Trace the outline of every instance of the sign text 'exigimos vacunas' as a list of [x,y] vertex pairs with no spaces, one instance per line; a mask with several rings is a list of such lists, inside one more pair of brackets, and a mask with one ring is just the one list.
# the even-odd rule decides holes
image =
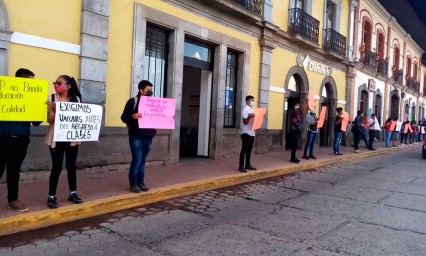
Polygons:
[[0,121],[46,121],[47,117],[47,106],[45,103],[48,96],[48,80],[25,78],[18,78],[14,77],[0,76]]

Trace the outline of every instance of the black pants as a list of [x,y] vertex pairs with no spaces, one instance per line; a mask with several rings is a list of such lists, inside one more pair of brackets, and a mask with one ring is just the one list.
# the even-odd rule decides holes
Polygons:
[[51,155],[52,161],[52,168],[49,180],[49,195],[56,195],[56,193],[58,182],[62,169],[64,154],[66,159],[66,165],[68,181],[69,189],[71,191],[76,191],[77,187],[76,174],[76,162],[78,151],[78,146],[70,146],[70,142],[56,142],[55,148],[49,147]]
[[354,131],[353,132],[354,146],[354,150],[359,150],[359,144],[360,138],[361,134],[360,136],[360,131],[356,130]]
[[375,137],[376,131],[374,130],[369,130],[369,139],[368,148],[371,149],[373,148],[373,145]]
[[296,151],[299,144],[300,137],[300,133],[297,131],[292,129],[290,132],[288,139],[289,139],[289,143],[291,150],[291,159],[289,160],[296,160]]
[[6,167],[7,175],[8,203],[12,202],[18,199],[19,186],[20,174],[20,170],[22,163],[25,158],[27,151],[28,145],[30,141],[29,136],[21,136],[15,137],[3,135],[0,135],[0,178],[2,177]]
[[[247,167],[251,165],[251,161],[250,163],[251,158],[251,154],[254,142],[254,136],[251,136],[245,133],[243,134],[241,134],[242,146],[240,153],[239,166],[240,167]],[[244,163],[244,157],[245,159],[245,166]]]

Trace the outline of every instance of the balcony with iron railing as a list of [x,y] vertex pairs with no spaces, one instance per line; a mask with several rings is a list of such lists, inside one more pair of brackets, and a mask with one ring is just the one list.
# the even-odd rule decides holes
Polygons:
[[377,72],[383,76],[386,77],[388,76],[388,68],[389,62],[387,60],[383,59],[379,59],[378,61],[377,68]]
[[262,0],[228,0],[231,2],[257,15],[261,15],[262,11]]
[[361,57],[360,61],[366,66],[372,69],[377,70],[376,53],[375,53],[371,51],[366,49],[362,52],[361,53]]
[[397,69],[394,65],[393,70],[393,75],[392,77],[394,81],[402,85],[403,83],[403,70],[401,69]]
[[258,23],[262,21],[262,6],[263,8],[262,0],[201,0],[201,2],[214,8],[218,8],[224,12],[241,19],[246,21]]
[[409,89],[413,89],[414,85],[414,79],[411,77],[407,76],[406,79],[406,85],[405,83],[406,87],[408,87]]
[[303,42],[305,38],[312,43],[316,43],[312,46],[318,46],[319,36],[319,29],[320,21],[311,16],[299,8],[293,8],[289,10],[290,14],[289,31],[290,34],[295,36],[299,35],[304,38],[300,40],[298,41]]
[[329,51],[338,55],[338,56],[345,57],[346,55],[346,37],[345,37],[336,31],[330,28],[328,29],[324,29],[324,41],[323,48],[327,51]]
[[414,88],[415,92],[419,93],[420,91],[420,82],[418,81],[414,81],[413,86],[413,90]]

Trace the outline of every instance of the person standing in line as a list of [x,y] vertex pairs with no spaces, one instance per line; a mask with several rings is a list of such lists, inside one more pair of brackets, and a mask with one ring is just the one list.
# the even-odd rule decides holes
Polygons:
[[376,132],[375,126],[376,124],[376,114],[373,113],[368,121],[369,133],[368,150],[372,150],[372,151],[376,150],[373,146],[374,141]]
[[412,124],[412,128],[413,132],[412,134],[412,138],[411,140],[413,144],[418,144],[418,140],[419,126],[418,126],[416,121],[413,121]]
[[69,193],[68,200],[75,204],[82,204],[82,199],[77,194],[76,160],[77,160],[79,141],[65,142],[55,142],[53,139],[55,135],[54,130],[56,107],[56,102],[81,102],[81,94],[78,88],[77,82],[74,78],[67,75],[61,75],[53,82],[56,93],[51,95],[47,102],[48,106],[48,116],[47,120],[49,124],[48,132],[46,138],[46,143],[49,147],[52,161],[52,167],[49,180],[49,190],[47,204],[50,209],[58,208],[57,198],[56,195],[57,187],[63,164],[64,156],[65,154]]
[[[6,179],[8,195],[7,194],[8,202],[8,208],[16,211],[23,212],[29,211],[24,203],[19,200],[19,185],[21,166],[26,156],[28,146],[30,142],[30,125],[39,126],[42,122],[20,121],[0,121],[0,178],[2,177],[5,169],[7,173],[7,177]],[[34,73],[28,69],[20,68],[15,72],[15,77],[26,78],[34,78]]]
[[367,149],[368,147],[369,149],[369,143],[366,136],[366,124],[368,127],[368,121],[365,117],[364,119],[364,114],[363,117],[363,121],[362,119],[363,125],[359,126],[359,132],[360,130],[359,136],[360,134],[360,139],[361,141],[361,137],[365,143]]
[[391,148],[390,144],[390,140],[392,135],[392,130],[390,130],[392,122],[392,118],[388,118],[385,123],[384,127],[385,131],[385,147],[387,148]]
[[409,127],[406,134],[405,135],[404,139],[405,143],[405,145],[408,145],[410,143],[410,139],[412,131],[411,133],[410,131],[411,125],[410,121],[406,121],[406,124],[405,125]]
[[343,113],[343,109],[339,107],[339,108],[336,109],[337,113],[337,114],[334,121],[334,135],[333,150],[333,154],[336,155],[343,155],[340,151],[340,146],[342,138],[342,129]]
[[363,119],[364,121],[363,114],[363,113],[360,109],[358,112],[357,110],[357,115],[354,120],[353,123],[352,129],[354,140],[354,151],[355,153],[359,153],[361,152],[359,149],[359,143],[361,135],[360,135],[362,131],[361,129],[364,129],[363,125],[364,125]]
[[[392,132],[392,146],[394,147],[398,147],[395,143],[395,141],[398,141],[398,133],[400,132],[396,131],[396,124],[395,126],[395,127]],[[395,118],[392,120],[396,123],[398,122],[398,118]]]
[[[308,126],[308,130],[307,139],[304,150],[304,154],[302,158],[307,160],[312,159],[317,159],[313,154],[313,150],[318,130],[317,129],[318,120],[319,120],[316,116],[315,111],[316,110],[312,109],[309,114],[307,114],[305,118],[307,122]],[[308,153],[308,148],[309,150],[309,156]]]
[[142,191],[146,192],[150,189],[144,183],[146,160],[150,151],[153,139],[157,132],[155,129],[151,129],[139,128],[138,119],[143,118],[142,114],[138,112],[141,96],[153,96],[153,84],[145,79],[138,83],[138,95],[129,99],[126,104],[120,119],[128,126],[129,143],[132,155],[132,159],[129,171],[129,179],[130,191],[134,193],[139,193]]
[[[255,107],[254,97],[250,95],[245,98],[246,102],[246,106],[242,109],[242,116],[240,124],[241,134],[242,147],[241,148],[239,162],[239,166],[238,170],[244,173],[248,170],[256,170],[256,168],[251,165],[251,155],[252,149],[254,142],[255,136],[255,132],[252,128],[254,121],[255,115],[253,109],[254,105]],[[245,164],[243,163],[245,159]]]
[[305,128],[303,122],[303,117],[304,113],[306,113],[308,107],[307,104],[307,99],[304,104],[302,106],[298,103],[295,104],[294,109],[291,113],[290,116],[290,127],[289,142],[291,150],[291,157],[290,162],[298,164],[300,160],[296,158],[296,152],[299,142],[301,135],[305,130]]
[[400,138],[401,146],[404,142],[406,134],[405,131],[406,122],[403,122],[401,127],[400,134]]

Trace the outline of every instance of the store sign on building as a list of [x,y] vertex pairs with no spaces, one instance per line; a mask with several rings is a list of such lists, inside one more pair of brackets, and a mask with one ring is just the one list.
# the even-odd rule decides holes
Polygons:
[[309,55],[306,55],[306,56],[302,62],[302,56],[297,56],[297,64],[303,66],[305,70],[307,69],[311,71],[319,73],[327,76],[331,76],[332,74],[332,68],[328,66],[322,65],[324,64],[319,64],[312,61],[310,59]]
[[372,91],[376,91],[376,83],[374,79],[369,79],[368,82],[368,89]]

